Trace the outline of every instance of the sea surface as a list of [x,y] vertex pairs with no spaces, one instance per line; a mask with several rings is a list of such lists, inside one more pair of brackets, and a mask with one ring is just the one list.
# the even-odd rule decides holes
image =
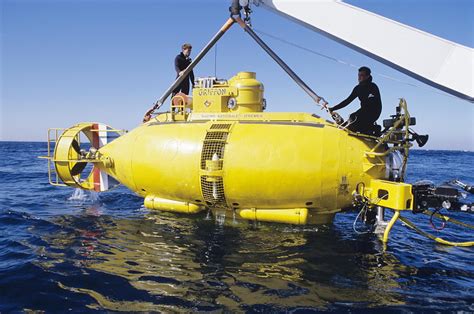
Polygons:
[[[356,213],[339,214],[333,225],[300,227],[267,223],[257,224],[246,222],[222,224],[207,214],[188,216],[150,211],[143,208],[141,199],[123,187],[99,195],[63,187],[55,187],[48,184],[46,161],[36,157],[46,154],[46,143],[0,142],[0,313],[33,310],[51,312],[104,312],[127,311],[162,312],[194,312],[199,311],[259,313],[278,312],[304,313],[314,311],[358,312],[459,311],[474,312],[474,248],[449,247],[438,244],[415,233],[399,222],[395,226],[386,251],[375,234],[358,234],[352,229]],[[474,153],[453,151],[414,151],[410,157],[408,182],[427,179],[439,184],[454,177],[474,184]],[[454,227],[451,223],[441,232],[430,229],[428,217],[406,213],[408,217],[428,231],[451,240],[474,240],[473,230]],[[474,225],[474,215],[457,213],[452,216]]]

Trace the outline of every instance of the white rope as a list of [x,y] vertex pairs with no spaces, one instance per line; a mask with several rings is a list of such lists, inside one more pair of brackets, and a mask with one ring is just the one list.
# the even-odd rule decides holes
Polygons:
[[360,235],[369,233],[371,231],[364,231],[366,232],[358,231],[356,227],[357,221],[358,221],[360,216],[364,211],[366,207],[366,204],[364,204],[361,210],[360,210],[353,223],[353,228],[354,232]]

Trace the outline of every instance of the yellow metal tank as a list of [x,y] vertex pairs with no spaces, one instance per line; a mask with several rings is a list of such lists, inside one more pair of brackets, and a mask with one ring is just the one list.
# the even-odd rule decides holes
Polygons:
[[164,113],[98,149],[94,159],[97,168],[145,198],[145,207],[179,212],[194,213],[207,208],[234,211],[243,219],[282,222],[299,224],[329,222],[336,212],[352,204],[352,193],[361,181],[368,186],[371,179],[383,179],[386,175],[385,159],[380,157],[369,157],[366,153],[376,144],[373,140],[356,137],[336,125],[317,116],[306,113],[265,113],[264,88],[252,72],[242,72],[227,81],[210,78],[198,79],[192,100],[187,100],[171,108],[170,112]]
[[220,113],[235,112],[243,113],[246,112],[263,112],[265,103],[263,96],[264,88],[262,83],[256,79],[256,73],[252,72],[239,72],[238,74],[227,81],[217,80],[213,78],[208,78],[198,79],[197,87],[193,91],[193,101],[194,105],[193,112],[216,112]]

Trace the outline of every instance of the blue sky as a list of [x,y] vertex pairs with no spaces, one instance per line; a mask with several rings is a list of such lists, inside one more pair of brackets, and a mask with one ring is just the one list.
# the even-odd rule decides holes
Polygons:
[[[228,17],[228,0],[205,1],[119,0],[1,0],[1,72],[0,140],[45,140],[47,127],[67,127],[81,121],[100,121],[117,128],[132,129],[138,124],[144,113],[172,82],[174,78],[173,60],[183,42],[192,42],[195,56]],[[414,128],[420,133],[429,133],[431,137],[427,149],[457,149],[474,151],[474,105],[438,91],[363,55],[261,8],[255,8],[252,20],[255,28],[356,65],[368,65],[374,72],[374,81],[380,86],[384,107],[382,117],[392,114],[400,96],[406,98],[412,115],[417,117],[418,125]],[[228,78],[243,70],[255,71],[265,86],[268,111],[300,111],[321,113],[319,109],[253,41],[239,27],[233,27],[217,45],[217,75],[222,78]],[[474,47],[474,1],[470,0],[352,0],[346,2],[409,25],[470,47]],[[318,93],[334,104],[345,98],[356,83],[356,70],[298,49],[262,35],[263,39]],[[195,69],[196,76],[214,75],[214,50]],[[346,116],[360,106],[355,102],[340,112]],[[418,87],[384,78],[378,74],[387,75]]]

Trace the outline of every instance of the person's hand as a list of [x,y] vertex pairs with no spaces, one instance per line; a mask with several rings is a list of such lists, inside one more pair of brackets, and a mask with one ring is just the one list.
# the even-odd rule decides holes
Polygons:
[[185,71],[184,70],[179,72],[179,76],[182,76]]

